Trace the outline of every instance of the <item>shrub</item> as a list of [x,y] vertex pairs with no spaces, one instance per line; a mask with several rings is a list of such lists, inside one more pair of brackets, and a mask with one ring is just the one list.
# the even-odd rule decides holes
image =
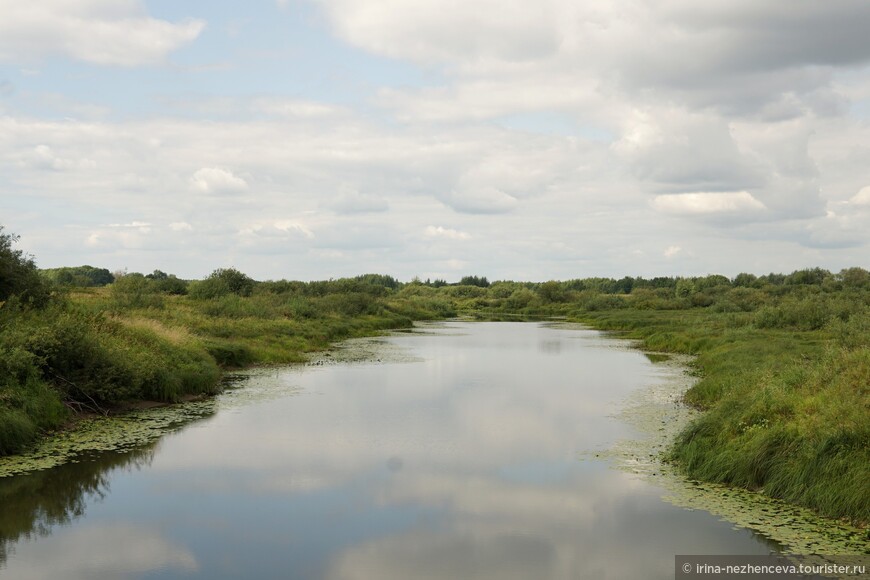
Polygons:
[[159,290],[156,282],[138,273],[132,273],[119,278],[111,285],[111,294],[113,306],[116,310],[135,308],[163,308],[163,298],[158,294]]
[[530,290],[526,288],[517,289],[505,300],[504,305],[511,310],[521,310],[530,307],[539,301],[538,296]]
[[233,268],[215,270],[204,280],[190,285],[189,293],[192,298],[199,299],[211,299],[230,294],[235,294],[239,296],[250,296],[254,290],[255,281],[243,273]]
[[560,283],[556,281],[549,281],[540,285],[537,290],[538,294],[544,302],[551,303],[565,301],[566,297],[565,291]]
[[14,296],[23,303],[41,307],[48,303],[50,295],[50,287],[44,278],[40,276],[33,259],[25,254],[20,250],[13,250],[11,245],[19,240],[17,236],[3,233],[3,226],[0,226],[0,305]]

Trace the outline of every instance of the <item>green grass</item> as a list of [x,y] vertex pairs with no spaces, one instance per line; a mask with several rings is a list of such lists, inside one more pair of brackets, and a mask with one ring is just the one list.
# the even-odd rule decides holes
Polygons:
[[133,294],[120,294],[111,288],[81,289],[41,309],[10,306],[0,310],[0,455],[19,452],[41,435],[58,428],[80,413],[104,413],[123,408],[132,401],[147,400],[174,402],[192,395],[216,393],[221,369],[305,361],[306,353],[327,348],[336,341],[411,326],[412,318],[436,318],[446,313],[444,300],[434,302],[425,297],[401,298],[389,304],[380,288],[370,294],[356,289],[313,296],[261,293],[248,297],[226,294],[206,299],[144,292],[140,283]]
[[790,502],[811,508],[823,515],[865,523],[870,521],[870,373],[870,350],[865,346],[851,347],[838,344],[827,330],[788,331],[754,327],[748,319],[742,326],[722,314],[707,310],[675,311],[614,310],[602,313],[578,313],[576,318],[602,329],[620,331],[621,335],[642,340],[645,347],[655,350],[696,354],[694,369],[700,379],[685,395],[685,402],[706,410],[674,443],[669,456],[690,478],[748,488]]

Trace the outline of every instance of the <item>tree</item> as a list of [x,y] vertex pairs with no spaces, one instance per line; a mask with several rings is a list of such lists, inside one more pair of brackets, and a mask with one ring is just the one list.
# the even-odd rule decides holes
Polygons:
[[460,280],[459,285],[475,286],[484,288],[489,287],[490,283],[485,276],[481,277],[475,276],[465,276]]
[[549,303],[556,302],[561,302],[565,300],[565,293],[561,284],[557,281],[549,281],[541,284],[538,288],[538,294],[544,301]]
[[4,226],[0,226],[0,303],[5,302],[14,296],[24,303],[39,307],[43,306],[48,302],[50,291],[48,284],[39,274],[32,257],[26,255],[20,250],[13,250],[12,245],[20,239],[16,235],[3,233]]
[[202,299],[209,299],[231,294],[235,294],[241,296],[250,296],[253,291],[255,281],[243,273],[233,268],[222,268],[214,271],[203,281],[193,284],[190,289],[190,294],[193,298]]
[[110,284],[114,281],[114,277],[108,269],[102,268],[96,268],[89,265],[74,267],[65,267],[52,269],[42,270],[41,274],[60,286],[88,287],[101,287]]

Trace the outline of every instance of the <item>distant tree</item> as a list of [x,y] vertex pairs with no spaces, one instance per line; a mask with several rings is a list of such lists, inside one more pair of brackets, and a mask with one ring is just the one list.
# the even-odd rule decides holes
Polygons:
[[213,271],[205,280],[191,285],[190,294],[193,298],[208,299],[230,294],[235,294],[241,296],[249,296],[252,294],[255,282],[252,278],[234,268],[222,268]]
[[160,280],[156,280],[155,283],[158,291],[164,294],[179,295],[185,295],[188,291],[188,283],[185,281],[178,278],[174,275],[169,274],[166,278]]
[[676,283],[675,290],[675,295],[681,298],[690,296],[696,292],[696,288],[694,280],[687,278],[679,278]]
[[634,280],[631,276],[627,276],[617,281],[616,281],[613,287],[613,293],[630,294],[634,286]]
[[796,271],[785,277],[785,284],[790,285],[821,285],[825,279],[831,276],[831,273],[827,270],[816,267],[816,268],[800,270]]
[[188,293],[188,286],[187,282],[178,278],[172,274],[168,274],[160,270],[155,270],[150,274],[145,275],[145,278],[153,282],[156,291],[164,294],[183,295]]
[[356,280],[371,285],[382,286],[391,289],[396,289],[400,286],[399,281],[392,277],[393,276],[378,274],[365,274],[356,277]]
[[117,279],[111,286],[111,293],[113,304],[119,308],[163,308],[163,299],[159,294],[156,282],[140,273],[130,273]]
[[585,280],[577,279],[572,279],[564,283],[566,289],[576,291],[582,291],[588,288],[587,284]]
[[537,290],[539,297],[545,302],[561,302],[565,300],[565,292],[561,284],[557,281],[548,281],[540,285]]
[[102,268],[98,268],[88,265],[73,267],[65,267],[52,269],[42,270],[42,274],[57,284],[62,286],[85,287],[100,287],[105,286],[114,282],[114,277],[108,269]]
[[731,282],[728,278],[722,275],[712,274],[707,276],[695,278],[694,280],[696,289],[700,291],[718,287],[726,287],[730,288]]
[[860,267],[853,267],[851,268],[844,269],[838,274],[838,278],[842,281],[844,286],[848,288],[865,288],[870,287],[870,272]]
[[676,279],[672,277],[654,277],[649,281],[649,285],[654,288],[675,288],[676,284]]
[[754,286],[758,278],[754,275],[750,273],[740,273],[732,280],[732,285],[735,287],[750,287]]
[[16,235],[3,233],[4,226],[0,226],[0,302],[5,302],[14,296],[24,303],[39,307],[47,304],[50,294],[50,289],[44,278],[40,276],[32,257],[26,255],[20,250],[12,250],[12,245],[20,239]]
[[758,282],[762,285],[768,284],[770,285],[779,286],[784,284],[786,277],[784,274],[778,273],[769,273],[758,278]]
[[470,276],[465,276],[460,280],[459,285],[475,286],[484,288],[489,287],[490,284],[486,277]]

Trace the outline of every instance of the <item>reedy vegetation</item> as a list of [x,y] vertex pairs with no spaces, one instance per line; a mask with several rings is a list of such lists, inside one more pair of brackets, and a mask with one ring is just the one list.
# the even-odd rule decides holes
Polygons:
[[[743,486],[861,524],[870,520],[870,272],[853,267],[836,274],[816,269],[757,277],[747,273],[734,277],[584,279],[540,283],[490,282],[483,277],[467,276],[464,284],[450,285],[442,281],[401,283],[383,274],[317,282],[279,281],[257,282],[234,269],[217,270],[205,280],[188,283],[159,271],[149,275],[127,274],[107,287],[94,288],[72,272],[73,287],[55,287],[50,301],[26,298],[45,294],[18,289],[0,296],[0,386],[0,454],[18,452],[39,434],[61,426],[75,411],[111,409],[136,398],[175,402],[186,395],[216,392],[221,367],[302,361],[308,351],[323,349],[336,340],[409,326],[411,321],[465,315],[481,318],[560,316],[642,340],[645,349],[696,354],[695,370],[701,379],[685,396],[686,402],[706,410],[675,442],[668,456],[692,478]],[[33,264],[19,254],[13,262],[31,273],[21,278],[47,285],[46,277],[32,278]]]

